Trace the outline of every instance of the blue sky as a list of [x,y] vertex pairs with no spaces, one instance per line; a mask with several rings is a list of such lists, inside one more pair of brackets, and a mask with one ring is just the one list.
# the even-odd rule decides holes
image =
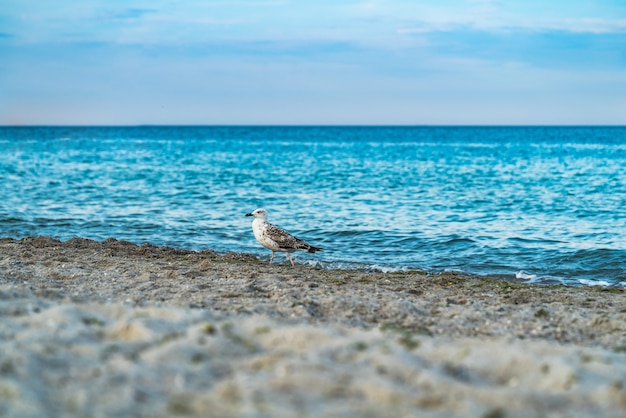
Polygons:
[[626,124],[626,0],[522,0],[352,1],[336,0],[300,1],[278,0],[241,1],[109,0],[2,0],[0,7],[0,124],[390,124]]

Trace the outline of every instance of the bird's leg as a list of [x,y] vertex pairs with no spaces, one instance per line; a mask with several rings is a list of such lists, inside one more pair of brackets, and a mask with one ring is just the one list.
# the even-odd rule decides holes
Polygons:
[[292,267],[295,267],[295,264],[290,255],[289,252],[285,252],[286,255],[290,261],[292,265]]
[[274,257],[275,253],[276,252],[272,251],[272,254],[269,264],[272,264]]

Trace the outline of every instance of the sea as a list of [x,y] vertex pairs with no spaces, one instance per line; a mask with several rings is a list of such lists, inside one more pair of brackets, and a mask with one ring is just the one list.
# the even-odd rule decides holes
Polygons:
[[[418,270],[431,274],[449,270],[529,283],[626,288],[626,127],[567,127],[205,126],[57,127],[0,127],[0,237],[50,236],[63,240],[79,237],[101,241],[108,238],[188,249],[251,253],[269,261],[270,252],[255,242],[248,213],[263,206],[273,223],[325,251],[315,254],[295,253],[295,263],[327,268],[386,272]],[[277,254],[275,262],[287,263],[283,254]]]

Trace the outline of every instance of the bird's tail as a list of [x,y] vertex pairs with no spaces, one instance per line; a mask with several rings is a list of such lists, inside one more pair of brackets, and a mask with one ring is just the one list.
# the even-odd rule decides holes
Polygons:
[[307,251],[310,253],[316,253],[318,251],[323,251],[323,249],[318,247],[310,246],[309,244],[309,248],[308,246]]

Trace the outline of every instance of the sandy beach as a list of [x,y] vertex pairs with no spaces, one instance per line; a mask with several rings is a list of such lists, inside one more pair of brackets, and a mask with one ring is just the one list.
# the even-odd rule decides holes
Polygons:
[[74,416],[79,417],[133,416],[140,417],[188,416],[209,417],[451,417],[626,417],[626,292],[622,289],[526,285],[497,278],[417,271],[385,273],[320,269],[306,266],[291,267],[283,256],[272,266],[250,254],[221,254],[134,244],[113,239],[99,242],[78,238],[63,242],[47,237],[0,239],[0,417]]

